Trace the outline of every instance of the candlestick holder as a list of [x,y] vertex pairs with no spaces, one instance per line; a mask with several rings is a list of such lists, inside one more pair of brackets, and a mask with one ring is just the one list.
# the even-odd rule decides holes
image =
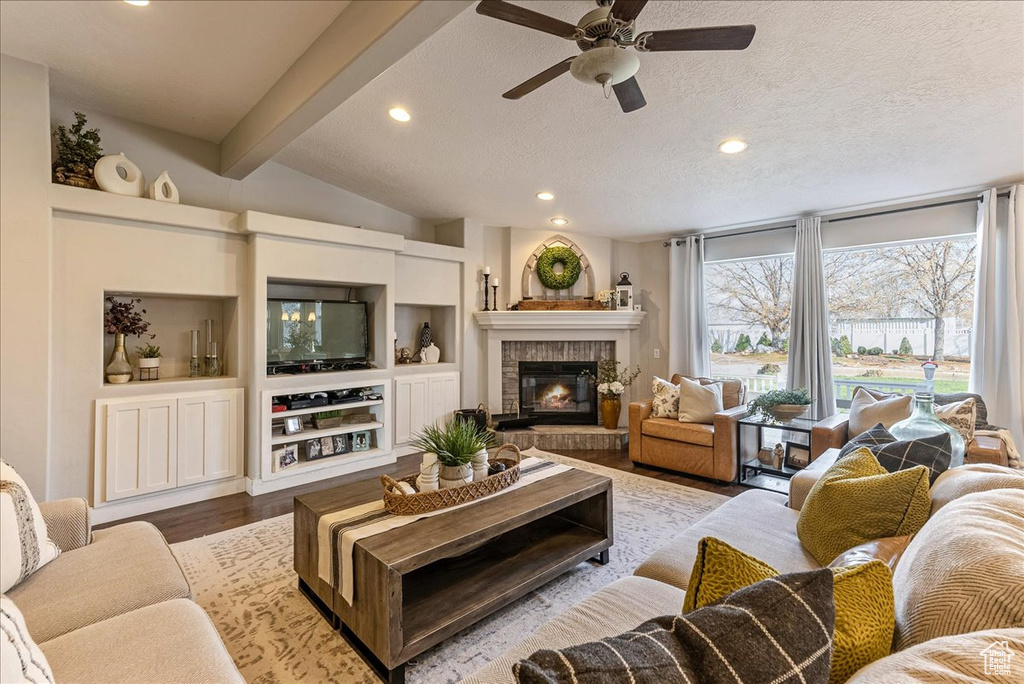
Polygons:
[[484,284],[484,306],[483,311],[489,311],[488,284],[490,276],[486,273],[483,274]]
[[491,286],[493,293],[493,306],[492,311],[497,311],[497,294],[498,286],[496,285]]

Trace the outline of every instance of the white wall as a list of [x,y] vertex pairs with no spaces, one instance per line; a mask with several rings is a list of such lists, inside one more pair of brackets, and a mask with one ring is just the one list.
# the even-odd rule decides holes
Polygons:
[[73,112],[78,108],[89,117],[88,127],[99,129],[104,153],[111,154],[122,152],[140,167],[146,179],[153,180],[165,169],[179,190],[182,204],[238,212],[249,210],[401,234],[412,239],[433,241],[433,226],[429,223],[328,184],[274,162],[269,162],[240,182],[217,175],[219,152],[216,144],[185,136],[76,106],[55,97],[51,103],[52,126],[74,122]]
[[49,107],[48,71],[45,67],[0,54],[0,232],[0,383],[0,455],[15,467],[38,499],[48,495],[47,456],[49,449],[49,400],[51,324],[50,309],[50,263],[51,235],[48,196],[50,173]]
[[[612,281],[611,251],[613,239],[555,230],[518,228],[514,227],[509,230],[508,273],[502,276],[502,286],[499,290],[499,309],[503,309],[506,303],[520,301],[524,294],[522,286],[523,270],[528,259],[542,242],[556,235],[562,235],[576,243],[590,261],[595,278],[595,292],[604,289],[611,289],[618,278]],[[573,293],[583,295],[586,281],[581,277],[580,281]],[[538,296],[539,290],[535,289],[532,296]]]

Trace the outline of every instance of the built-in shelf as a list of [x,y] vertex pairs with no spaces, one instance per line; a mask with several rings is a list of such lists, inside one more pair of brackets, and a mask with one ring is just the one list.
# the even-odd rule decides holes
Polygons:
[[453,362],[449,363],[428,364],[415,363],[396,365],[393,370],[395,376],[414,375],[432,373],[440,373],[455,372],[459,371],[458,364]]
[[642,311],[571,311],[479,311],[472,314],[481,329],[515,330],[627,330],[639,328],[647,313]]
[[328,436],[353,433],[358,432],[378,429],[384,427],[384,422],[374,422],[342,425],[336,428],[305,430],[301,432],[288,435],[278,435],[271,438],[271,445],[277,445],[302,441]]
[[[301,460],[289,468],[270,474],[267,479],[276,479],[280,477],[290,477],[302,473],[337,467],[342,464],[350,466],[357,465],[364,461],[371,461],[390,455],[390,451],[380,448],[372,448],[366,451],[353,452],[320,458],[312,461]],[[368,467],[372,467],[377,464],[372,464]]]
[[133,396],[156,392],[195,391],[233,388],[239,385],[239,378],[232,376],[220,376],[216,377],[168,377],[157,380],[147,381],[134,380],[124,384],[104,383],[100,391],[100,397]]
[[365,400],[367,401],[352,402],[340,404],[325,405],[300,409],[272,412],[272,418],[280,418],[313,414],[346,409],[351,409],[382,405],[384,400]]

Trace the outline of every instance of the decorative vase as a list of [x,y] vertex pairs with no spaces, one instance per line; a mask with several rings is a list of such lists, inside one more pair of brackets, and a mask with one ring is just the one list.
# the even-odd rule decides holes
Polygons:
[[131,381],[133,373],[132,367],[128,359],[125,347],[125,335],[121,333],[115,334],[115,346],[108,364],[105,369],[107,381],[114,384],[123,384]]
[[473,481],[476,482],[486,479],[489,474],[488,452],[485,447],[473,455],[473,459],[471,463],[473,472]]
[[159,380],[160,358],[145,358],[139,357],[138,364],[140,371],[140,380]]
[[468,463],[460,466],[451,466],[441,465],[439,475],[439,484],[441,489],[456,487],[473,482],[473,469],[472,464]]
[[421,352],[432,344],[433,337],[432,336],[432,331],[428,322],[424,322],[419,338],[420,344]]
[[437,346],[431,343],[431,344],[421,350],[421,363],[426,364],[435,364],[439,362],[441,351]]
[[420,469],[420,474],[416,480],[417,487],[420,492],[435,491],[439,489],[439,471],[440,467],[438,462],[436,453],[428,452],[424,452],[423,459]]
[[905,441],[934,436],[947,432],[951,438],[951,458],[949,466],[951,468],[963,465],[966,450],[966,446],[963,438],[958,431],[940,420],[934,413],[934,394],[922,392],[914,395],[914,404],[911,416],[893,425],[888,431],[898,440]]
[[618,426],[621,409],[621,401],[619,397],[614,395],[603,395],[601,401],[601,412],[604,429],[615,430]]
[[179,192],[175,185],[171,180],[166,169],[158,177],[149,187],[148,194],[149,198],[158,201],[178,204],[180,200]]
[[116,155],[108,155],[101,158],[94,167],[94,177],[101,190],[112,193],[142,198],[144,190],[144,178],[138,166],[126,158],[122,152]]

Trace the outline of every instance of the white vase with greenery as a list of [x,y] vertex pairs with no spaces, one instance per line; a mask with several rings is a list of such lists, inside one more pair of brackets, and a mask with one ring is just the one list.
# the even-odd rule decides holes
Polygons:
[[439,485],[442,489],[465,485],[474,482],[474,459],[482,450],[486,455],[486,449],[492,439],[490,433],[473,421],[451,418],[442,425],[434,424],[426,426],[414,437],[413,446],[426,452],[436,454],[440,465]]

